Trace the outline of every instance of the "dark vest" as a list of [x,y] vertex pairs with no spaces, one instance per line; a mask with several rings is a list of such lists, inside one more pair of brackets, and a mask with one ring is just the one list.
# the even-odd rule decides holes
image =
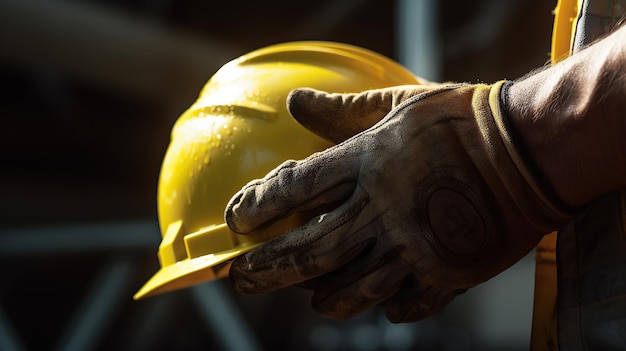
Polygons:
[[557,328],[559,350],[605,350],[626,349],[626,242],[625,219],[626,191],[618,191],[599,198],[588,204],[583,212],[568,224],[566,228],[558,233],[557,244],[557,275],[558,279]]
[[[557,242],[557,275],[558,279],[557,328],[559,350],[605,350],[626,349],[626,243],[625,218],[626,191],[617,191],[597,199],[586,205],[584,211],[568,224],[566,228],[558,233]],[[574,37],[573,48],[577,51],[611,31],[617,25],[626,10],[626,1],[587,0],[583,2]]]

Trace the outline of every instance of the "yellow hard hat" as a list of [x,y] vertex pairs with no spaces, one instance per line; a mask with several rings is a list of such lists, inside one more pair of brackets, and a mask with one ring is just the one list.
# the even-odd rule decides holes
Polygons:
[[162,164],[158,187],[158,212],[162,238],[158,253],[161,268],[133,297],[137,299],[227,276],[231,260],[290,227],[289,222],[275,225],[253,234],[239,235],[231,231],[224,222],[224,209],[230,197],[249,181],[261,177],[285,160],[305,158],[313,153],[327,148],[330,144],[298,124],[287,112],[285,101],[289,92],[296,87],[309,87],[336,93],[355,92],[404,84],[418,84],[417,78],[402,66],[386,57],[362,48],[344,44],[327,42],[293,42],[270,46],[252,52],[227,63],[214,74],[204,87],[195,103],[179,117],[172,130],[171,141]]

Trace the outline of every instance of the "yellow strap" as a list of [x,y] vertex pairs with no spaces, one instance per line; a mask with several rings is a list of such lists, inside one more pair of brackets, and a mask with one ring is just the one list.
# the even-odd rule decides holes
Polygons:
[[554,13],[555,19],[554,19],[552,39],[551,60],[553,64],[567,57],[571,54],[571,50],[578,18],[582,6],[583,0],[558,0]]

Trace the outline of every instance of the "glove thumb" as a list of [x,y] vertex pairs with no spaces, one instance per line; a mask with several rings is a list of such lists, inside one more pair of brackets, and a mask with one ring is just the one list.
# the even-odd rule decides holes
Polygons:
[[299,88],[291,91],[287,98],[287,108],[291,115],[304,127],[321,137],[334,143],[339,143],[373,126],[395,107],[405,100],[412,96],[432,89],[432,87],[421,85],[407,85],[380,89],[368,90],[360,93],[342,94],[325,92],[309,88]]

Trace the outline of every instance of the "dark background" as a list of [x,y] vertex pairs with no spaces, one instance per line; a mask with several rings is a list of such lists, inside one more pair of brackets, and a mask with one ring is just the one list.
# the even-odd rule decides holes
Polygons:
[[[521,296],[526,310],[522,317],[503,310],[500,317],[486,318],[470,295],[447,312],[423,322],[391,326],[376,309],[347,322],[331,322],[314,314],[308,306],[308,293],[294,289],[261,296],[247,297],[235,296],[225,280],[137,302],[130,296],[159,268],[156,253],[160,237],[156,221],[156,187],[160,163],[169,141],[169,131],[177,117],[193,102],[206,80],[223,64],[240,55],[269,44],[295,40],[331,40],[358,45],[398,59],[397,2],[380,0],[268,1],[119,0],[0,0],[0,280],[0,349],[186,350],[193,349],[229,349],[240,339],[237,349],[298,350],[397,350],[422,349],[443,350],[528,349],[532,296]],[[439,0],[436,26],[441,52],[441,80],[490,82],[518,77],[548,61],[554,1],[511,0],[506,7],[496,0]],[[519,303],[512,297],[502,305],[515,307]],[[530,262],[526,262],[523,280],[527,284]]]

